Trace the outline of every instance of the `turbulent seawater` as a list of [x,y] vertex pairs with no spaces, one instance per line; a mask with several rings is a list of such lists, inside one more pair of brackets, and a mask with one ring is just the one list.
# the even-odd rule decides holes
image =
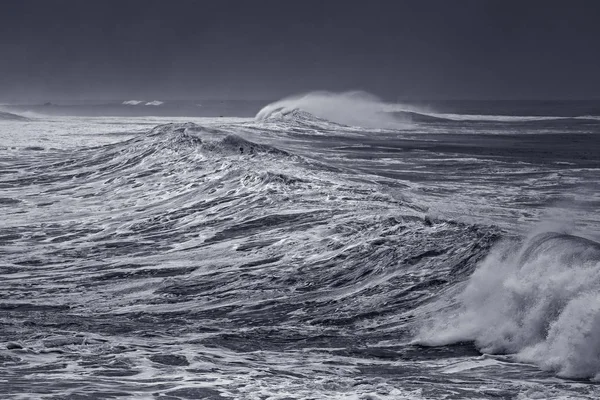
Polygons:
[[498,399],[597,399],[600,395],[600,186],[600,106],[563,104],[495,105],[459,105],[439,112],[397,105],[382,107],[375,99],[317,94],[273,103],[252,118],[82,117],[0,114],[0,392],[5,399],[219,399]]

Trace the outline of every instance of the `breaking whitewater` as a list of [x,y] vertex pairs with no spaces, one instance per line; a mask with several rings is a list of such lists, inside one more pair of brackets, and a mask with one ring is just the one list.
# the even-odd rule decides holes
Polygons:
[[47,116],[8,109],[0,115],[0,392],[5,399],[370,399],[597,399],[600,395],[600,189],[600,104],[489,104],[443,111],[383,103],[363,93],[312,93],[269,104],[254,118],[82,117]]

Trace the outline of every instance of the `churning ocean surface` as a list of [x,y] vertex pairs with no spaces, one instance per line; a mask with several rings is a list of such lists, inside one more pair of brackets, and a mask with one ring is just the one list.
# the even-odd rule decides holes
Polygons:
[[0,395],[4,399],[591,399],[600,398],[600,151],[600,102],[451,102],[428,105],[387,104],[363,93],[313,93],[264,104],[211,105],[213,117],[202,117],[199,104],[130,101],[108,105],[7,107],[0,114]]

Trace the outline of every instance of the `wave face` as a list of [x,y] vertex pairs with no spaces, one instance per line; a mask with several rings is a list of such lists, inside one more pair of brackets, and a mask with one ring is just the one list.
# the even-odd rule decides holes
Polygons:
[[270,104],[261,109],[256,116],[257,121],[270,118],[275,114],[285,114],[297,109],[307,112],[317,117],[340,124],[370,128],[405,128],[410,122],[395,117],[385,111],[386,104],[375,96],[365,92],[357,91],[338,93],[320,91],[288,97]]
[[536,235],[522,243],[505,243],[493,250],[471,277],[465,289],[457,298],[459,305],[457,310],[453,310],[422,330],[421,336],[423,343],[435,345],[471,340],[485,353],[504,353],[515,354],[518,360],[537,363],[543,367],[557,372],[560,376],[572,378],[600,378],[600,360],[597,356],[600,351],[600,243],[576,236],[549,232]]
[[[262,118],[201,118],[193,122],[164,123],[164,118],[37,118],[25,124],[9,122],[0,125],[0,207],[0,336],[1,392],[8,398],[131,398],[367,398],[384,399],[599,398],[600,389],[589,381],[597,379],[598,253],[600,145],[594,125],[516,125],[511,122],[468,125],[440,120],[417,122],[401,129],[349,126],[299,108],[275,107]],[[551,218],[570,222],[569,234],[548,232],[527,236],[533,225]],[[585,379],[574,383],[555,376]]]

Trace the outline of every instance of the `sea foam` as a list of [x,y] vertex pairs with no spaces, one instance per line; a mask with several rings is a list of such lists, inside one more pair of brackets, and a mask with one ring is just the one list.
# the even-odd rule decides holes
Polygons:
[[600,379],[600,244],[582,237],[559,233],[546,232],[531,237],[519,244],[505,242],[494,249],[471,276],[463,291],[458,297],[458,305],[436,316],[420,330],[417,342],[428,345],[443,345],[472,339],[483,353],[514,353],[517,360],[534,363],[563,377]]

